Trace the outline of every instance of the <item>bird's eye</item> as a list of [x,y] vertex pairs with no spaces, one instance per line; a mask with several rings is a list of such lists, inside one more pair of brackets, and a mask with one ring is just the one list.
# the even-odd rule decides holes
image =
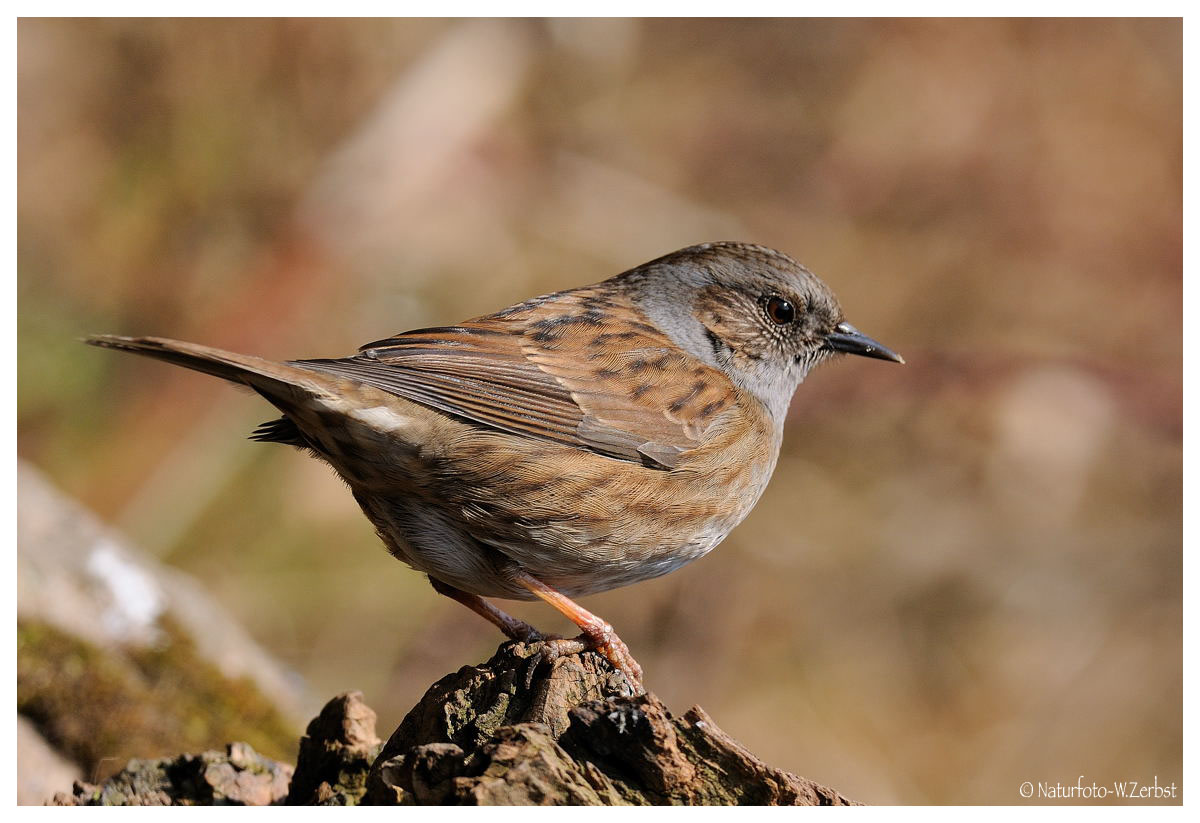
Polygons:
[[766,303],[766,311],[771,320],[777,324],[784,325],[791,323],[795,320],[796,313],[793,304],[787,299],[777,296],[772,296]]

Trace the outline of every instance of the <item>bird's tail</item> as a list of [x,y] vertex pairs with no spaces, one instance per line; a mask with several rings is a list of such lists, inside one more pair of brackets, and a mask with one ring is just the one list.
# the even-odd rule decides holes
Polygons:
[[303,368],[254,356],[239,354],[203,345],[156,337],[128,337],[112,335],[93,335],[83,339],[90,345],[141,354],[248,386],[272,401],[296,401],[306,397],[328,395],[334,390],[334,381],[328,376]]

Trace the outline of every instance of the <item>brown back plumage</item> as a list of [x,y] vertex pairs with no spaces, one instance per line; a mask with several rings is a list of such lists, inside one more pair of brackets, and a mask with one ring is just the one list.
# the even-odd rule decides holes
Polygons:
[[456,416],[500,430],[590,450],[612,457],[664,468],[675,467],[683,453],[699,445],[710,425],[731,402],[729,378],[681,352],[632,305],[627,296],[605,284],[559,293],[454,326],[410,331],[368,345],[352,358],[295,361],[295,365],[347,377]]

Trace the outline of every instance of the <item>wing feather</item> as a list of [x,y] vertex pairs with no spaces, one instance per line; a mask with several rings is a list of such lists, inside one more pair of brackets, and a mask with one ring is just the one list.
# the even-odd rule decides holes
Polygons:
[[682,454],[700,444],[711,423],[734,402],[732,388],[726,376],[683,353],[626,299],[593,287],[549,295],[457,326],[414,330],[366,345],[357,356],[339,359],[294,361],[298,365],[350,378],[449,414],[504,431],[587,449],[612,457],[667,469],[677,464]]

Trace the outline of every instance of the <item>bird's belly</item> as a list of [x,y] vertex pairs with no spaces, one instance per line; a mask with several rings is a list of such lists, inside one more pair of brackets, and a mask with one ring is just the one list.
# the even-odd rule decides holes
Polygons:
[[354,475],[342,471],[337,458],[330,461],[349,482],[358,501],[392,554],[416,569],[468,593],[513,599],[532,599],[529,592],[509,579],[514,565],[570,596],[604,591],[664,575],[708,553],[735,527],[756,503],[774,467],[774,453],[737,460],[713,450],[713,459],[668,472],[557,444],[487,432],[447,421],[447,425],[463,427],[448,433],[441,448],[390,445],[386,434],[373,444],[375,470]]
[[532,599],[532,595],[525,589],[512,583],[506,573],[506,559],[502,554],[479,542],[452,517],[435,506],[424,505],[415,495],[380,495],[356,491],[355,496],[391,554],[411,567],[458,589],[474,594],[512,599]]
[[[501,521],[505,526],[488,533],[485,524],[472,517],[470,524],[439,507],[419,504],[411,496],[360,496],[360,503],[392,554],[415,569],[462,590],[483,596],[528,600],[534,597],[526,588],[512,583],[508,572],[517,567],[571,597],[602,592],[661,576],[705,555],[725,537],[732,525],[723,518],[697,523],[694,528],[657,530],[641,516],[628,521],[617,514],[607,525],[609,535],[581,532],[567,523],[531,525],[524,539],[513,539],[510,517]],[[641,540],[632,541],[616,535],[655,531]],[[476,536],[483,534],[492,542],[487,544]]]
[[652,478],[608,494],[598,487],[602,482],[578,473],[547,478],[501,481],[493,476],[485,483],[439,484],[436,490],[398,487],[355,492],[357,498],[392,554],[414,568],[462,590],[479,595],[515,599],[532,599],[532,595],[508,577],[514,565],[570,596],[607,591],[666,574],[708,553],[737,525],[757,499],[757,490],[697,486],[695,478],[668,477],[666,472],[653,470]]
[[726,528],[715,528],[711,531],[703,530],[684,542],[676,540],[662,540],[650,545],[638,547],[636,561],[612,561],[601,564],[589,564],[576,571],[557,566],[543,572],[541,579],[570,596],[577,596],[607,591],[662,576],[704,556],[723,540],[728,532]]

